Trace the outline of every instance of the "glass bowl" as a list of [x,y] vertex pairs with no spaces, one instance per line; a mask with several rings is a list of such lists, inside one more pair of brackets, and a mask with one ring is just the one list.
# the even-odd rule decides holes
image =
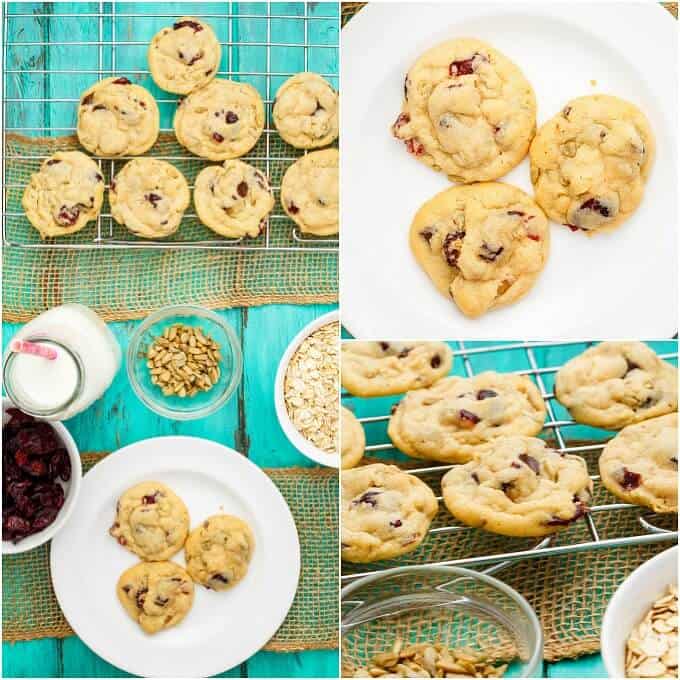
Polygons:
[[[136,394],[147,407],[164,417],[180,420],[198,419],[210,415],[226,403],[239,385],[243,368],[243,361],[238,339],[232,328],[215,313],[200,307],[188,305],[179,305],[161,309],[145,319],[132,336],[127,353],[127,371],[130,382]],[[200,329],[204,336],[208,336],[220,346],[220,376],[217,383],[207,391],[199,391],[194,397],[165,396],[159,386],[153,384],[147,362],[147,351],[155,339],[168,327],[179,323]]]
[[486,574],[456,567],[413,566],[393,569],[358,579],[342,589],[342,656],[343,676],[351,677],[358,668],[365,668],[376,654],[389,651],[398,638],[405,643],[439,642],[450,648],[466,648],[478,651],[490,662],[509,663],[504,677],[534,677],[540,673],[543,650],[542,629],[535,613],[523,597],[501,581]]

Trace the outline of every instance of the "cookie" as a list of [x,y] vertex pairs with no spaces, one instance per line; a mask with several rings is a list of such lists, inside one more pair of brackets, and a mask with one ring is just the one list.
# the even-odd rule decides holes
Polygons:
[[185,542],[189,527],[189,515],[185,504],[173,491],[163,484],[155,481],[147,481],[136,485],[125,491],[118,501],[115,520],[109,532],[123,546],[143,559],[151,562],[167,560],[181,549]]
[[585,515],[592,498],[592,484],[585,461],[578,456],[561,454],[547,447],[544,441],[532,437],[512,436],[498,439],[479,450],[474,459],[464,465],[456,466],[442,478],[442,491],[445,505],[453,516],[465,524],[503,535],[522,537],[544,536],[566,528]]
[[177,231],[190,200],[188,184],[183,175],[170,163],[153,158],[137,158],[125,164],[112,181],[109,196],[112,217],[117,222],[125,226],[136,235],[146,238],[163,238]]
[[599,459],[599,467],[602,482],[609,491],[626,502],[647,507],[658,513],[678,512],[678,450],[677,413],[672,413],[627,426],[607,443]]
[[185,547],[187,569],[193,580],[209,589],[220,591],[230,589],[245,576],[255,547],[255,536],[247,523],[237,517],[223,514],[211,516],[189,534]]
[[285,172],[281,185],[281,203],[285,212],[299,227],[302,232],[318,236],[326,236],[338,233],[339,227],[339,156],[337,148],[331,148],[306,154],[293,163]]
[[466,316],[475,318],[490,310],[515,303],[530,291],[545,265],[549,254],[550,235],[547,218],[529,196],[519,189],[503,183],[485,183],[450,188],[438,194],[424,204],[415,215],[410,230],[410,246],[416,260],[440,292],[455,303]]
[[173,93],[186,95],[204,86],[214,78],[219,66],[221,51],[220,43],[209,25],[194,17],[181,17],[172,26],[161,29],[152,39],[147,53],[150,72],[155,83],[162,89]]
[[590,234],[602,231],[611,231],[624,222],[638,207],[643,197],[644,187],[653,163],[655,141],[649,124],[643,113],[632,104],[616,97],[605,95],[591,95],[572,100],[559,113],[540,128],[530,147],[531,175],[536,199],[550,219],[568,226],[573,230],[582,230]]
[[125,77],[112,77],[100,81],[86,90],[82,96],[77,111],[77,134],[80,144],[92,154],[105,157],[128,156],[142,155],[154,145],[159,133],[159,109],[153,96],[144,88],[131,82]]
[[474,39],[462,38],[443,43],[425,52],[412,66],[405,77],[402,110],[392,128],[395,137],[404,141],[407,150],[420,161],[445,174],[453,181],[464,183],[494,180],[504,175],[524,158],[535,132],[536,120],[536,104],[533,90],[520,69],[501,53],[486,43]]
[[193,154],[210,160],[221,161],[242,156],[253,148],[262,134],[264,127],[264,106],[258,91],[249,84],[216,78],[204,87],[190,94],[178,104],[173,123],[178,142]]
[[341,531],[341,550],[343,559],[350,562],[363,563],[393,558],[415,550],[427,535],[430,524],[438,510],[438,503],[433,492],[424,482],[392,465],[374,464],[342,472]]
[[56,153],[42,163],[39,172],[32,174],[22,198],[22,205],[28,220],[40,233],[42,238],[63,236],[77,232],[84,228],[89,221],[97,219],[101,209],[104,193],[104,180],[97,163],[83,153],[76,151]]
[[397,449],[412,457],[451,463],[463,463],[472,459],[478,447],[504,436],[515,435],[533,436],[541,432],[546,412],[544,402],[538,389],[529,377],[488,371],[469,378],[454,376],[443,378],[430,387],[409,392],[397,406],[389,420],[388,435]]
[[342,386],[353,395],[365,397],[394,395],[415,389],[429,386],[442,377],[448,374],[452,366],[452,351],[448,345],[442,342],[366,342],[355,341],[342,343],[341,366]]
[[281,137],[292,146],[302,149],[311,149],[330,145],[338,136],[338,94],[326,80],[316,73],[304,72],[293,76],[284,82],[276,93],[273,109],[273,121]]
[[207,166],[197,176],[194,189],[194,203],[197,214],[202,223],[220,235],[235,238],[245,236],[256,237],[265,229],[267,216],[274,206],[274,197],[266,177],[260,170],[239,160],[228,160],[221,166]]
[[573,419],[580,423],[613,430],[677,410],[677,368],[659,358],[651,348],[642,342],[602,342],[569,361],[557,372],[555,380],[555,396],[569,411]]
[[118,581],[116,591],[120,602],[132,619],[138,623],[144,632],[153,634],[176,625],[183,620],[191,608],[194,600],[194,585],[186,571],[173,562],[158,562],[137,564],[124,572]]
[[363,456],[366,443],[365,434],[361,423],[349,409],[342,407],[341,410],[342,417],[341,422],[341,439],[342,443],[341,454],[341,465],[342,469],[349,469],[354,467],[359,463]]

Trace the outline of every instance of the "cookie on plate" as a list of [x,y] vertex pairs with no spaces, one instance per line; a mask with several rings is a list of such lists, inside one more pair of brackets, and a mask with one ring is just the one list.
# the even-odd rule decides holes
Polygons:
[[101,209],[104,193],[104,180],[97,163],[80,151],[56,152],[42,163],[39,172],[32,174],[22,198],[22,204],[27,218],[40,233],[42,238],[61,236],[77,232],[84,228],[89,221],[97,219]]
[[677,368],[659,358],[651,348],[642,342],[602,342],[567,362],[556,374],[555,385],[555,397],[566,407],[577,422],[607,429],[616,429],[677,410]]
[[365,397],[395,395],[414,389],[430,386],[439,379],[448,374],[452,366],[452,349],[444,342],[371,342],[353,341],[343,343],[341,355],[341,377],[343,387],[353,395]]
[[189,514],[183,501],[170,489],[164,484],[154,481],[147,481],[138,484],[125,491],[118,501],[115,520],[109,532],[121,545],[145,560],[154,562],[167,560],[181,549],[185,542],[189,527]]
[[285,172],[281,185],[281,203],[285,212],[299,227],[303,233],[319,236],[326,236],[338,233],[339,225],[339,154],[337,149],[331,148],[306,154],[293,163]]
[[395,137],[405,142],[406,149],[420,161],[445,174],[453,181],[464,183],[494,180],[506,174],[525,157],[536,128],[536,104],[533,90],[520,69],[503,54],[486,43],[475,39],[461,38],[443,43],[425,52],[412,66],[405,77],[402,111],[391,129]]
[[177,20],[172,26],[161,29],[152,39],[147,53],[150,72],[155,83],[162,89],[173,93],[186,95],[204,86],[214,78],[219,66],[221,51],[220,43],[209,25],[194,17],[185,17]]
[[437,513],[438,505],[435,495],[427,484],[413,475],[407,473],[392,465],[373,464],[342,472],[341,531],[342,558],[348,562],[363,563],[393,558],[415,550],[427,535],[431,521]]
[[223,514],[211,516],[189,534],[185,547],[187,570],[195,582],[213,590],[222,591],[231,588],[245,576],[255,547],[255,536],[246,522],[235,516]]
[[137,235],[146,238],[163,238],[177,231],[190,200],[189,188],[186,180],[180,171],[168,162],[152,158],[137,158],[126,163],[112,181],[109,196],[112,218]]
[[253,148],[264,130],[264,106],[258,91],[249,84],[221,79],[215,79],[205,86],[187,96],[178,105],[173,124],[178,142],[195,155],[211,160],[221,161],[242,156]]
[[130,616],[147,634],[153,634],[176,625],[183,619],[192,607],[194,596],[194,584],[185,570],[173,562],[163,561],[164,562],[140,563],[126,570],[119,579],[116,590],[119,601]]
[[342,443],[341,454],[341,467],[343,470],[353,468],[359,463],[363,456],[366,444],[365,435],[362,425],[356,417],[350,410],[343,406],[341,410],[342,417],[341,422],[341,439]]
[[532,288],[545,265],[549,254],[550,235],[547,218],[533,200],[518,188],[503,183],[483,183],[474,185],[452,187],[438,194],[424,204],[415,215],[410,230],[410,247],[417,261],[441,293],[453,301],[466,316],[477,317],[490,310],[516,302]]
[[316,73],[304,72],[293,76],[284,82],[276,93],[273,110],[274,123],[281,137],[295,148],[308,149],[319,148],[332,143],[338,136],[338,94],[326,80]]
[[602,481],[608,490],[626,502],[648,507],[659,513],[678,512],[678,484],[677,480],[678,456],[677,413],[672,413],[627,426],[607,443],[599,459],[599,468]]
[[537,435],[543,427],[546,411],[540,392],[531,379],[525,376],[488,371],[469,378],[454,376],[443,378],[430,387],[409,392],[397,406],[389,420],[388,435],[398,449],[409,456],[448,463],[462,463],[471,460],[479,447],[501,437],[512,435]]
[[257,237],[264,229],[267,216],[273,208],[275,202],[272,191],[264,174],[256,168],[239,160],[228,160],[221,166],[207,166],[196,177],[194,191],[194,203],[197,214],[202,223],[220,235],[235,238],[244,236]]
[[111,77],[98,82],[86,90],[82,96],[77,111],[77,134],[80,144],[93,154],[108,157],[141,155],[153,146],[159,134],[159,109],[153,96],[144,88],[131,82],[125,77]]
[[498,439],[478,451],[474,459],[464,465],[456,466],[441,479],[444,503],[454,517],[468,525],[503,535],[524,537],[543,536],[566,528],[573,522],[584,516],[592,499],[592,484],[585,461],[578,456],[561,454],[547,447],[544,441],[532,437],[512,436]]
[[632,104],[616,97],[605,95],[591,95],[572,100],[559,113],[540,128],[530,147],[531,175],[537,201],[550,219],[591,235],[599,231],[610,231],[617,227],[635,211],[643,198],[644,186],[652,167],[655,143],[653,134],[645,115]]

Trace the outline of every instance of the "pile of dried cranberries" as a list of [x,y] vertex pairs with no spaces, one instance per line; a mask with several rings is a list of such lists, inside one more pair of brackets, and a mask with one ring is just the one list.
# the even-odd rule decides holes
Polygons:
[[3,490],[2,539],[17,542],[48,527],[55,519],[64,502],[64,491],[58,480],[69,481],[71,474],[71,463],[66,449],[54,430],[47,422],[39,421],[15,408],[6,410],[11,419],[2,427],[3,457]]

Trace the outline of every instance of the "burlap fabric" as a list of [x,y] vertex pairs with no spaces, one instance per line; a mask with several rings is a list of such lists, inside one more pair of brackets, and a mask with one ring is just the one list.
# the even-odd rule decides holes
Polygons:
[[[294,516],[300,540],[302,571],[296,597],[287,618],[265,648],[271,651],[288,652],[312,649],[332,649],[338,647],[338,599],[337,595],[338,567],[337,549],[338,541],[338,526],[337,515],[338,493],[337,471],[327,469],[281,468],[264,470],[284,496]],[[49,637],[63,638],[74,634],[61,612],[53,591],[49,568],[49,547],[46,545],[22,554],[3,556],[3,640],[8,641],[28,640]],[[81,456],[85,472],[106,455],[101,453],[85,453]]]
[[[524,596],[541,619],[545,640],[544,659],[553,661],[598,651],[601,622],[607,605],[618,586],[636,568],[654,555],[670,547],[673,542],[661,542],[651,545],[597,550],[560,556],[523,560],[496,573],[498,577]],[[366,565],[343,564],[343,574],[355,573],[382,568],[430,563],[529,549],[538,543],[539,539],[510,538],[473,529],[458,532],[430,535],[417,550],[398,559]],[[659,516],[645,510],[638,508],[598,513],[593,516],[601,539],[644,534],[638,518],[642,515],[661,528],[673,529],[677,528],[677,515]],[[343,640],[343,663],[362,665],[364,660],[387,648],[394,635],[394,621],[388,618],[373,623],[360,635],[356,634]],[[439,619],[423,621],[417,614],[400,622],[409,638],[427,640],[433,629],[441,629],[451,636],[451,631],[444,623],[450,621],[450,615],[442,613]],[[466,635],[470,629],[476,631],[476,639],[486,651],[500,658],[507,655],[508,645],[494,628],[475,623],[459,634]],[[584,521],[580,521],[556,536],[554,545],[568,545],[592,540]],[[593,506],[619,502],[596,480]],[[432,526],[441,527],[459,524],[442,504]],[[433,488],[437,496],[441,495],[441,472],[420,477]],[[583,454],[592,472],[596,470],[598,451]],[[382,457],[364,462],[395,462],[402,468],[415,467],[411,464]],[[569,445],[584,445],[580,440]]]
[[[276,133],[266,132],[250,155],[254,158],[270,157],[270,162],[253,160],[252,164],[268,174],[276,195],[276,206],[270,218],[269,245],[275,247],[304,247],[306,252],[275,251],[245,252],[199,249],[105,249],[98,247],[87,250],[34,249],[8,246],[3,249],[4,320],[24,323],[46,309],[67,302],[80,302],[92,308],[107,321],[141,318],[164,305],[191,303],[213,308],[259,305],[269,303],[328,303],[338,301],[338,252],[321,252],[316,248],[332,246],[316,243],[315,237],[301,237],[280,206],[278,188],[285,171],[301,152],[284,143]],[[6,238],[9,242],[26,246],[40,243],[39,235],[23,215],[21,196],[31,174],[39,168],[42,158],[59,150],[81,150],[75,137],[32,138],[10,133],[6,139],[6,185],[7,199]],[[197,173],[209,162],[188,154],[177,142],[173,134],[164,133],[146,156],[169,157],[192,185]],[[163,242],[226,241],[203,226],[195,217],[185,217],[179,230]],[[133,243],[138,240],[109,217],[102,217],[102,238]],[[97,234],[93,221],[82,232],[53,241],[57,243],[92,244]],[[107,183],[126,161],[105,160],[100,167]],[[265,246],[265,234],[258,238],[245,240],[244,246]],[[108,196],[101,213],[109,215]],[[192,203],[186,214],[196,214]]]

